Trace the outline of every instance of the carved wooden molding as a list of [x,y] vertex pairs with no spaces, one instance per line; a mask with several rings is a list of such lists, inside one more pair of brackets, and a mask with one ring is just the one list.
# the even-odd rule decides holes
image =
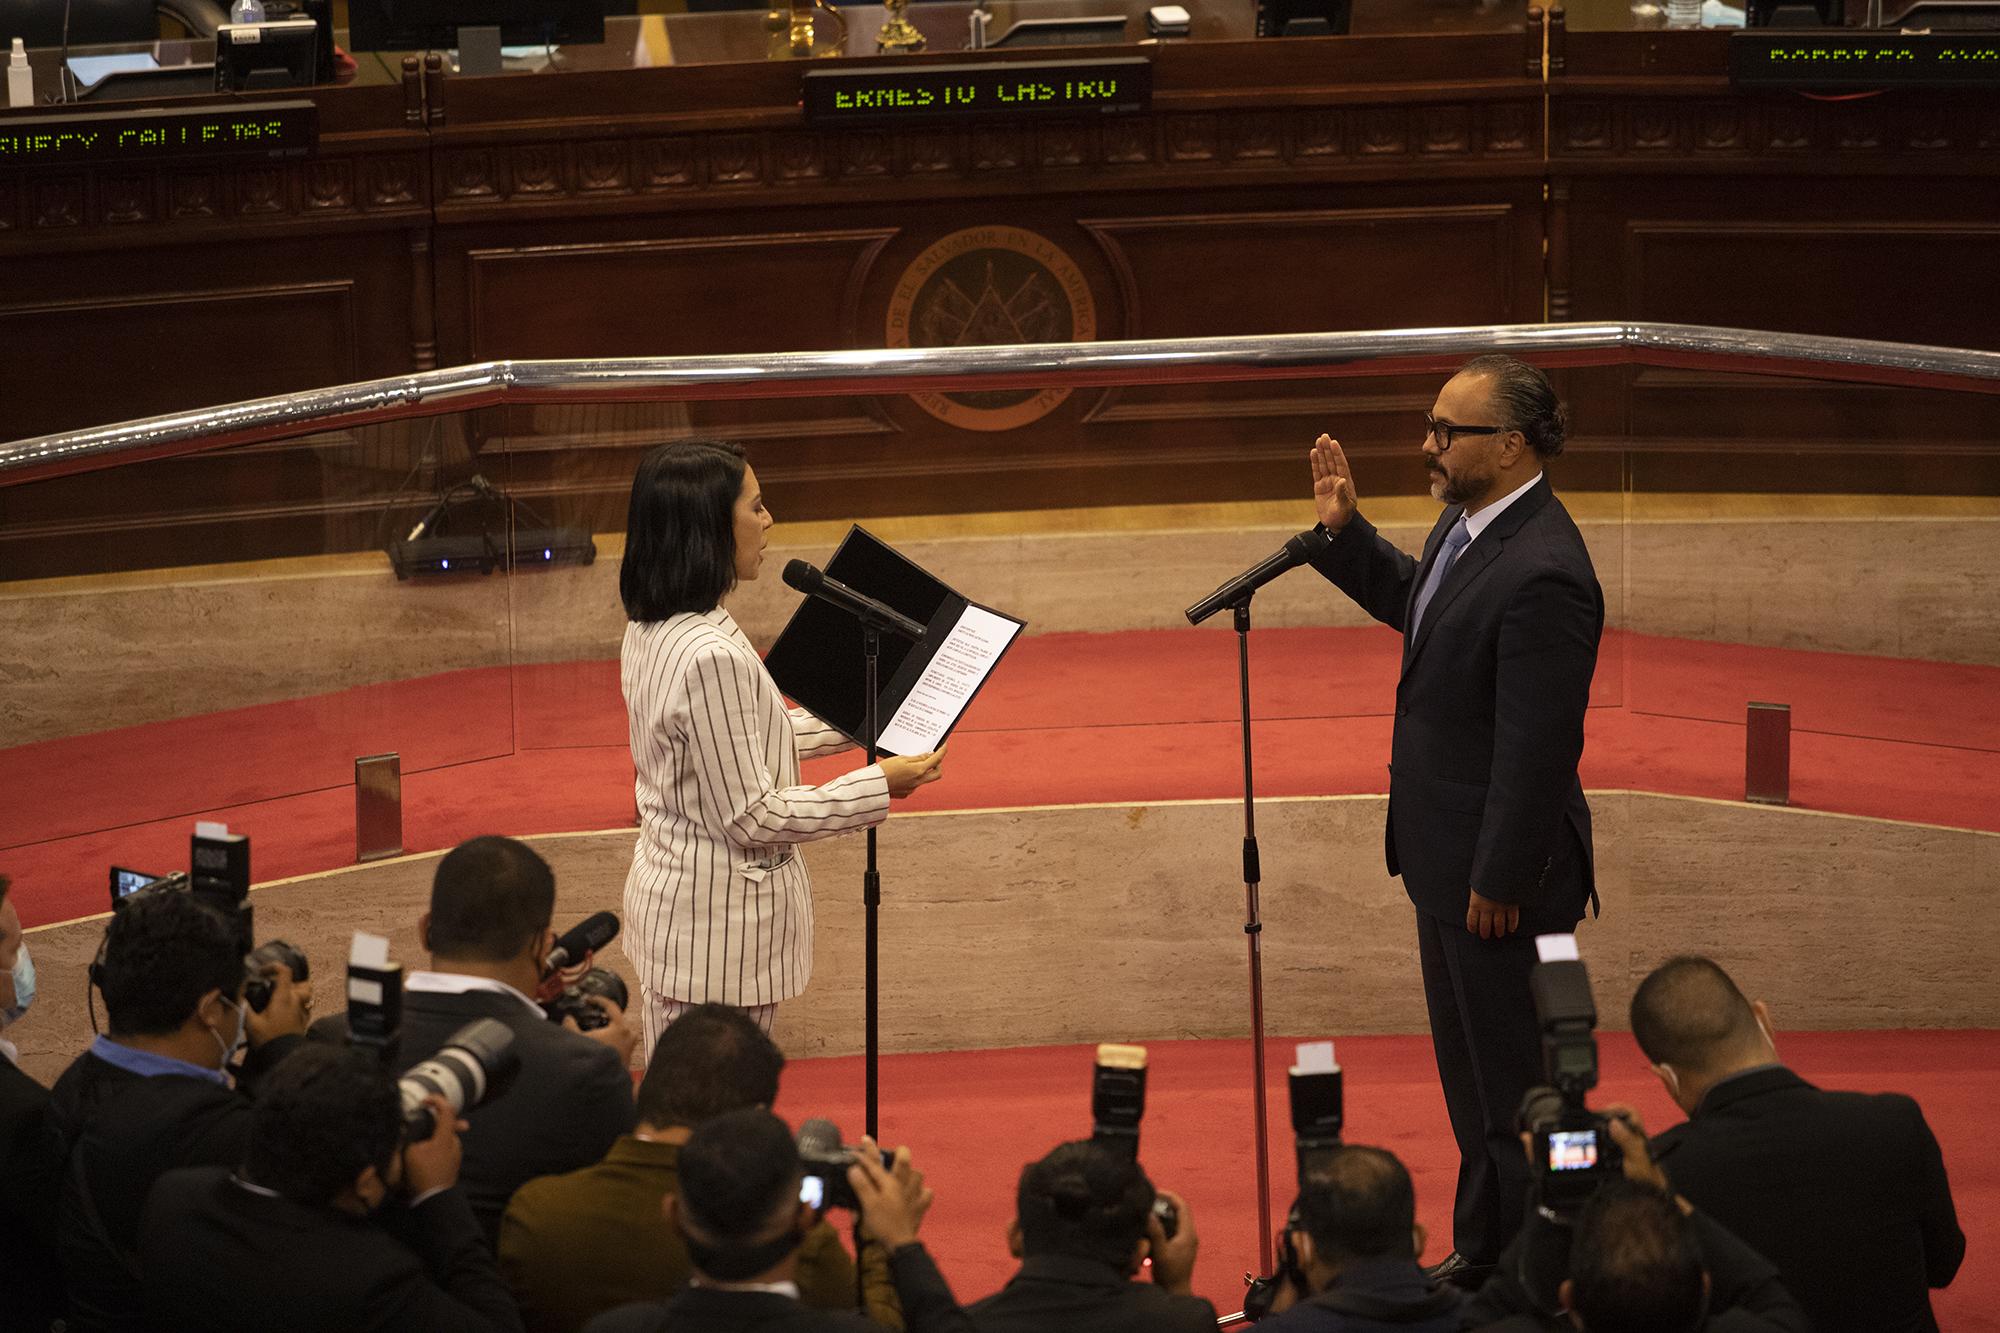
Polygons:
[[1499,161],[1534,169],[1541,151],[1539,96],[1521,99],[1147,114],[1092,121],[853,132],[818,132],[793,128],[708,133],[640,134],[538,143],[440,144],[434,178],[439,206],[744,190],[755,187],[941,179],[980,181],[1004,174],[1074,170],[1109,188],[1120,188],[1120,174],[1162,170],[1233,171],[1262,166],[1332,172],[1398,164],[1422,171]]
[[357,218],[394,214],[421,220],[429,215],[423,151],[337,154],[279,163],[262,161],[220,166],[207,161],[141,167],[125,164],[0,178],[0,237],[29,244],[53,234],[111,233],[120,236],[137,229],[240,224],[263,235],[275,221]]
[[1891,157],[1906,160],[1913,169],[1932,170],[1943,160],[1959,154],[1979,174],[2000,174],[1993,150],[2000,147],[2000,106],[1940,98],[1842,101],[1719,96],[1557,96],[1550,101],[1550,157],[1556,164],[1614,160],[1620,169],[1642,174],[1663,160],[1702,161],[1753,158],[1772,164],[1795,159],[1821,170]]

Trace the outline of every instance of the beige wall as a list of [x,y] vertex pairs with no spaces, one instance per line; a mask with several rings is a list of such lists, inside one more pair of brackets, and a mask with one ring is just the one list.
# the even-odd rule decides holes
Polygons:
[[[623,624],[616,588],[620,541],[605,538],[594,567],[399,584],[379,554],[0,586],[0,744],[16,744],[470,667],[615,656]],[[1656,503],[1587,494],[1572,497],[1605,588],[1611,622],[1643,633],[2000,665],[2000,600],[1989,596],[1992,553],[2000,547],[2000,515],[1916,500],[1855,503],[1842,513],[1792,500],[1758,505]],[[1305,506],[1245,505],[1022,515],[1033,531],[1008,531],[1007,516],[885,521],[871,526],[967,595],[1026,617],[1033,632],[1180,627],[1183,607],[1270,552],[1310,516]],[[730,605],[754,640],[767,644],[797,601],[776,575],[790,557],[823,561],[843,527],[818,524],[782,529],[766,560],[767,577],[738,591]],[[1256,603],[1260,626],[1360,625],[1362,613],[1316,578],[1303,574],[1268,586]],[[1384,501],[1374,509],[1390,538],[1414,550],[1435,511],[1424,501]]]
[[[1239,805],[1205,803],[897,816],[881,835],[886,897],[881,917],[883,1039],[889,1051],[1243,1035],[1248,1029]],[[1606,1027],[1619,1027],[1635,983],[1664,956],[1690,950],[1713,954],[1789,1028],[2000,1027],[2000,919],[1983,907],[2000,872],[2000,836],[1675,796],[1593,793],[1604,916],[1579,932]],[[1425,1030],[1408,901],[1380,869],[1383,797],[1270,800],[1259,804],[1269,1030],[1274,1035],[1332,1035]],[[420,856],[262,887],[254,896],[261,939],[280,934],[306,949],[316,968],[322,1009],[337,1008],[347,934],[361,928],[390,935],[398,959],[420,966],[414,929],[436,856]],[[781,1008],[778,1037],[794,1056],[850,1053],[861,1047],[861,840],[851,837],[809,847],[819,917],[814,981],[805,996]],[[88,1041],[83,975],[103,930],[101,918],[31,932],[41,994],[29,1017],[10,1031],[35,1075],[48,1080]],[[625,831],[531,839],[557,868],[561,926],[600,908],[618,909],[633,834]]]

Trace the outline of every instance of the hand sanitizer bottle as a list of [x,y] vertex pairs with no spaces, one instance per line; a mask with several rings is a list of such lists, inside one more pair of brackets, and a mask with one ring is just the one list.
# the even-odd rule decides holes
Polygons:
[[33,71],[28,62],[23,39],[15,36],[12,40],[7,73],[8,104],[13,107],[26,107],[34,105],[34,86]]

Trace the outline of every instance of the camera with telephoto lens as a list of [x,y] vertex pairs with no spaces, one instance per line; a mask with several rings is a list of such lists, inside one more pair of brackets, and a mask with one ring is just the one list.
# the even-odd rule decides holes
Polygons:
[[[435,1054],[398,1075],[398,1090],[403,1109],[405,1142],[427,1141],[436,1130],[435,1118],[425,1099],[433,1095],[441,1097],[458,1117],[505,1091],[519,1070],[514,1033],[498,1019],[476,1019],[457,1030]],[[389,961],[387,939],[358,931],[353,936],[347,973],[348,1041],[351,1046],[372,1052],[383,1067],[394,1068],[399,1059],[403,989],[402,965]]]
[[[1147,1058],[1145,1047],[1105,1043],[1097,1047],[1092,1086],[1093,1129],[1091,1142],[1128,1160],[1137,1162],[1140,1124],[1143,1119]],[[1156,1197],[1152,1212],[1169,1240],[1177,1233],[1179,1220],[1177,1208],[1164,1197]]]
[[573,1019],[578,1029],[587,1032],[606,1027],[613,1021],[611,1015],[591,1001],[590,996],[602,996],[622,1010],[629,1007],[629,992],[625,982],[612,970],[592,966],[576,984],[567,987],[553,999],[543,1003],[542,1008],[552,1021],[559,1023]]
[[[796,1141],[802,1168],[801,1200],[819,1212],[840,1208],[858,1213],[860,1206],[847,1174],[861,1150],[844,1144],[838,1126],[825,1118],[806,1120],[799,1128]],[[880,1162],[885,1169],[893,1169],[894,1153],[880,1149]]]
[[1599,1068],[1595,1030],[1596,1012],[1586,967],[1578,958],[1573,935],[1554,935],[1537,938],[1541,960],[1531,974],[1531,990],[1540,1027],[1547,1085],[1528,1090],[1517,1115],[1518,1130],[1530,1136],[1538,1204],[1561,1216],[1573,1216],[1604,1182],[1623,1174],[1622,1151],[1608,1133],[1608,1118],[1587,1108],[1585,1095],[1598,1084]]
[[[1333,1042],[1299,1043],[1289,1075],[1289,1101],[1294,1134],[1298,1186],[1302,1194],[1314,1163],[1340,1146],[1344,1119],[1344,1096],[1341,1070],[1336,1061]],[[1289,1286],[1300,1300],[1313,1295],[1291,1237],[1302,1225],[1300,1204],[1295,1200],[1275,1241],[1276,1270],[1268,1276],[1245,1275],[1244,1315],[1253,1322],[1269,1315],[1281,1291]]]

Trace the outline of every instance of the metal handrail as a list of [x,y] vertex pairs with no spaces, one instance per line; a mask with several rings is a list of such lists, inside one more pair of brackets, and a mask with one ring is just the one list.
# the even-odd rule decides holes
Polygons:
[[487,362],[184,412],[0,445],[0,486],[327,430],[509,404],[715,400],[1025,388],[1210,383],[1444,372],[1476,354],[1502,351],[1551,367],[1634,365],[1777,374],[1880,385],[2000,393],[2000,352],[1673,324],[1549,324],[1019,346],[786,353],[752,359],[731,356]]

